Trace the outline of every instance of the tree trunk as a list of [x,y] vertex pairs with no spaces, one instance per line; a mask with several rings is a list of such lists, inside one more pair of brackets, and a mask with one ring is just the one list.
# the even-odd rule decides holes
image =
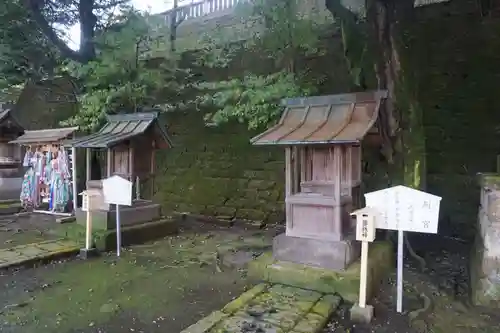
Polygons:
[[173,8],[171,12],[170,21],[170,50],[173,55],[176,51],[176,47],[177,29],[179,24],[180,24],[178,16],[178,0],[174,0],[173,3]]
[[[370,27],[376,58],[374,65],[379,89],[388,90],[388,98],[381,107],[378,125],[384,142],[382,152],[389,164],[389,178],[393,184],[402,184],[415,188],[422,188],[426,185],[422,182],[425,172],[425,147],[422,117],[416,89],[411,69],[403,70],[402,58],[408,58],[410,47],[404,37],[406,31],[412,22],[413,8],[413,0],[371,0],[367,9],[367,17]],[[410,67],[407,63],[405,67]]]
[[79,0],[78,7],[80,22],[80,47],[78,51],[72,50],[57,34],[54,29],[45,17],[43,13],[44,9],[44,2],[37,0],[23,0],[24,5],[29,9],[32,17],[39,27],[42,32],[47,38],[60,52],[63,57],[77,62],[86,63],[89,61],[94,60],[96,55],[94,42],[95,32],[95,27],[97,23],[97,18],[93,12],[94,8],[94,0]]
[[80,23],[80,43],[79,52],[82,58],[86,62],[95,59],[96,55],[94,39],[95,35],[95,27],[97,23],[97,18],[93,12],[94,8],[94,0],[80,0],[78,8],[79,9]]

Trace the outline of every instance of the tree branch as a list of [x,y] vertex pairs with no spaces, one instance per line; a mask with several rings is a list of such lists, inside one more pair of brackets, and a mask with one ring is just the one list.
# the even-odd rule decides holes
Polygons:
[[325,4],[327,9],[332,15],[336,20],[342,20],[340,21],[347,23],[345,24],[353,25],[357,23],[358,19],[357,15],[349,10],[349,9],[343,6],[340,0],[325,0]]
[[65,41],[60,38],[43,13],[44,7],[44,0],[23,0],[24,5],[29,9],[32,17],[42,32],[47,38],[60,52],[62,56],[68,59],[76,61],[81,63],[85,63],[95,58],[94,30],[97,23],[97,19],[93,13],[94,0],[80,0],[78,3],[78,10],[80,25],[80,46],[78,51],[73,50],[67,45]]
[[49,23],[45,18],[42,13],[42,8],[43,2],[36,0],[24,0],[24,3],[30,11],[33,18],[43,33],[49,40],[61,53],[63,57],[76,61],[81,62],[85,62],[85,60],[79,52],[71,49],[56,33]]

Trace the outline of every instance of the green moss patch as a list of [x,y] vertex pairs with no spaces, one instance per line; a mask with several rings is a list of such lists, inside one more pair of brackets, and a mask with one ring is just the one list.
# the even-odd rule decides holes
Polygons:
[[[234,270],[219,267],[216,253],[233,251],[246,246],[246,240],[254,241],[263,236],[241,231],[214,231],[201,234],[192,233],[134,247],[123,251],[121,259],[112,254],[88,261],[74,260],[66,263],[36,268],[32,271],[22,271],[12,278],[21,290],[17,293],[12,290],[0,301],[9,304],[25,304],[21,306],[12,306],[0,313],[0,321],[15,332],[29,333],[58,332],[123,332],[133,328],[137,331],[152,332],[179,332],[209,313],[221,307],[246,289],[254,281],[246,278],[245,269]],[[29,272],[34,273],[40,281],[40,286],[26,293],[22,281]]]
[[[251,276],[270,282],[283,284],[316,291],[324,293],[337,293],[347,300],[354,302],[357,300],[359,288],[359,278],[360,264],[359,260],[350,265],[345,271],[335,271],[302,265],[289,262],[275,261],[272,257],[272,253],[266,253],[251,263],[249,267]],[[369,252],[368,285],[367,297],[372,297],[383,278],[393,269],[393,262],[392,245],[387,242],[376,242],[371,244]]]

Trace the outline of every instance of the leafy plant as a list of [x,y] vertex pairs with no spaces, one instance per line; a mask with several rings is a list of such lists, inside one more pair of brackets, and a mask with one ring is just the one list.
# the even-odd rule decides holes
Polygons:
[[177,97],[185,89],[186,85],[178,82],[184,82],[190,77],[190,71],[179,69],[177,58],[162,59],[160,64],[151,65],[147,59],[140,57],[151,49],[152,43],[156,43],[151,37],[147,18],[136,13],[131,13],[117,29],[109,30],[97,39],[97,59],[84,64],[73,62],[69,63],[66,70],[81,83],[83,90],[79,96],[81,107],[80,112],[66,121],[65,125],[78,125],[83,128],[91,130],[99,126],[104,118],[105,114],[135,112],[144,107],[151,107],[155,106],[160,97],[168,99]]
[[[303,79],[308,69],[297,65],[299,59],[305,55],[320,54],[325,51],[321,48],[319,26],[315,20],[298,15],[298,2],[294,0],[273,0],[269,1],[258,0],[241,6],[239,12],[241,24],[229,32],[220,31],[215,37],[204,38],[201,53],[198,58],[198,64],[211,68],[228,67],[237,60],[242,53],[255,51],[264,62],[270,62],[270,68],[265,75],[246,74],[241,77],[232,77],[226,80],[199,83],[197,87],[202,94],[197,99],[198,105],[210,106],[217,111],[206,115],[206,120],[217,125],[232,120],[247,123],[249,128],[265,126],[276,119],[281,112],[280,99],[288,97],[306,96],[315,92],[314,85]],[[240,40],[245,42],[234,42]]]

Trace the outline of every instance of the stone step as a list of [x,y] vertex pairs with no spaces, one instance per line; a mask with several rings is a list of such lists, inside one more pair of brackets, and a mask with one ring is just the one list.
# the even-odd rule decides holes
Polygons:
[[[141,244],[170,235],[176,234],[178,231],[178,225],[177,221],[169,218],[165,218],[163,219],[159,219],[131,226],[125,226],[121,228],[122,237],[121,241],[123,246],[128,246],[137,244]],[[109,230],[96,240],[95,245],[99,251],[111,251],[116,250],[116,230]]]
[[226,305],[222,310],[214,312],[181,332],[182,333],[217,333],[222,332],[233,333],[246,332],[279,333],[289,332],[296,333],[316,333],[321,331],[340,304],[341,299],[338,295],[324,294],[308,290],[276,284],[263,283],[256,286]]

